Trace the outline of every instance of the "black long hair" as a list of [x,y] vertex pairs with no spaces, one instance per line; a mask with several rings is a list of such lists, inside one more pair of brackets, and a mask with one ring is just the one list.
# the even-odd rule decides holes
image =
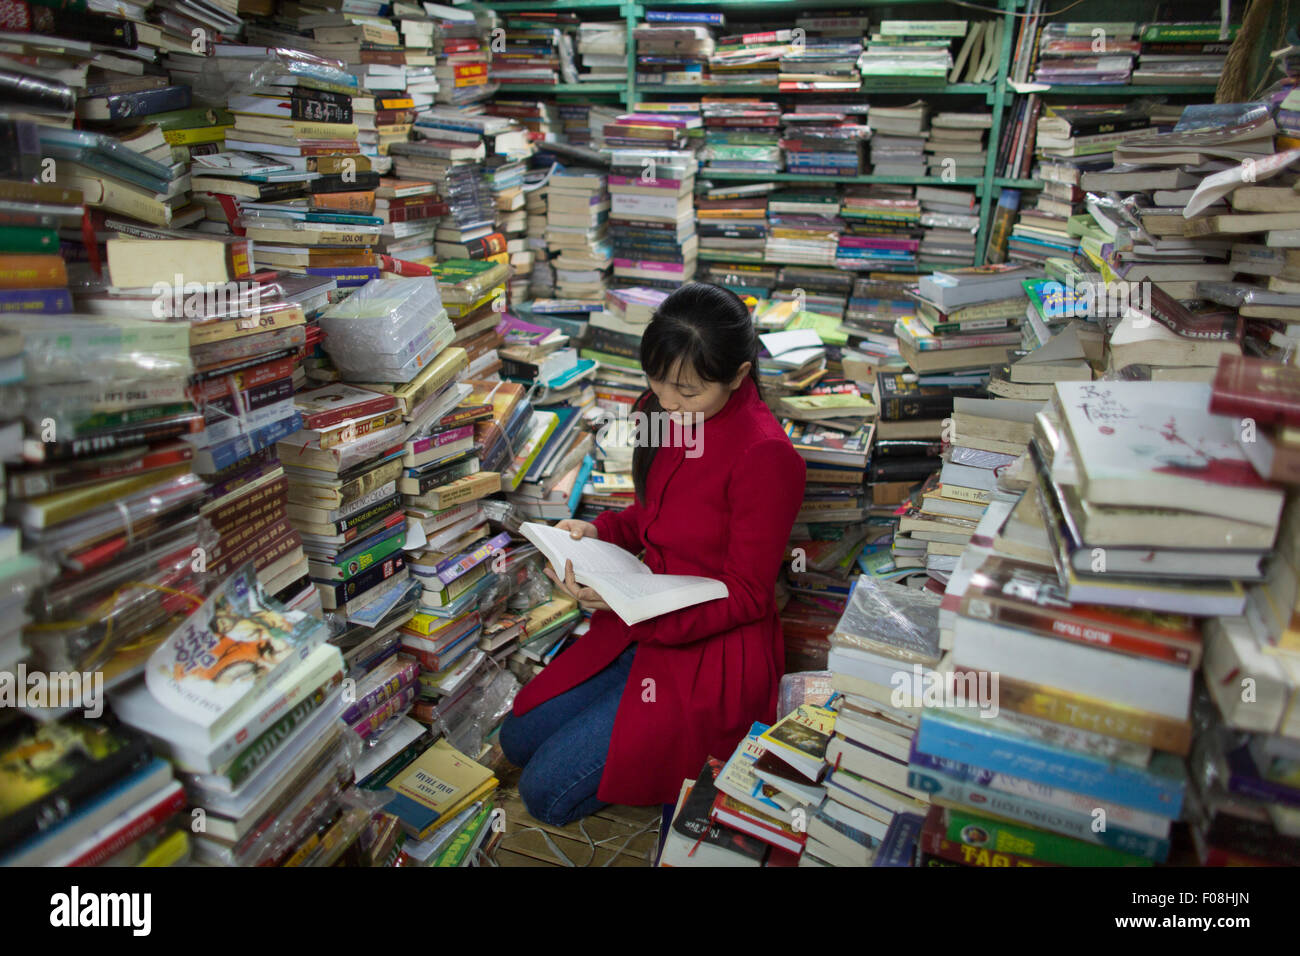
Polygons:
[[[642,367],[648,378],[665,380],[676,367],[693,369],[701,381],[731,383],[744,363],[750,362],[749,376],[756,388],[760,385],[757,366],[759,344],[756,329],[744,302],[730,290],[713,284],[692,282],[683,285],[667,297],[656,310],[642,337],[640,355]],[[636,444],[633,456],[633,476],[637,499],[644,501],[647,478],[657,450],[654,442]],[[663,410],[653,390],[647,389],[633,406],[649,415]]]

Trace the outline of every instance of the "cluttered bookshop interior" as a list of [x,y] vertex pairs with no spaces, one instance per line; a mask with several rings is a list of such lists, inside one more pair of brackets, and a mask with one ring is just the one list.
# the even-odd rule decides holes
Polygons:
[[502,0],[0,0],[0,865],[44,867],[1207,867],[1300,865],[1300,8],[1276,0]]

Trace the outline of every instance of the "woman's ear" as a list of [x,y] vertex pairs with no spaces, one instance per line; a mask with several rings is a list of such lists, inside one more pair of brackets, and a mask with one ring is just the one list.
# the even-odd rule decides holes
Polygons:
[[742,383],[749,374],[752,367],[752,363],[746,360],[739,368],[735,377],[729,387],[733,391],[740,387]]

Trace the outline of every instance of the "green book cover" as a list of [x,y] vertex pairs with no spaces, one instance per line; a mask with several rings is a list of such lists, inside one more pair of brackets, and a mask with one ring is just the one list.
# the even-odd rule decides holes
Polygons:
[[38,254],[42,253],[49,254],[58,253],[59,249],[58,232],[54,229],[7,225],[0,225],[0,253]]
[[479,834],[490,818],[495,802],[490,800],[484,803],[481,808],[452,839],[434,863],[434,867],[455,867],[460,865]]
[[1001,853],[1007,853],[1056,864],[1080,866],[1152,866],[1152,861],[1106,847],[1090,844],[1061,835],[970,813],[948,806],[945,811],[946,823],[944,838],[962,844]]

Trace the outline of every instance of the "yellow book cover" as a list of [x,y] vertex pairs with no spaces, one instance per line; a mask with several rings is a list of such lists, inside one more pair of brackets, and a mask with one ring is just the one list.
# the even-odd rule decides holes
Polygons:
[[166,130],[163,134],[167,143],[173,146],[187,146],[218,142],[223,142],[227,132],[232,129],[233,125],[218,125],[207,127]]
[[481,798],[497,786],[498,782],[492,772],[455,749],[445,739],[441,739],[412,763],[398,778],[387,785],[396,795],[384,811],[397,816],[406,830],[423,840],[442,823],[454,816],[471,803]]

